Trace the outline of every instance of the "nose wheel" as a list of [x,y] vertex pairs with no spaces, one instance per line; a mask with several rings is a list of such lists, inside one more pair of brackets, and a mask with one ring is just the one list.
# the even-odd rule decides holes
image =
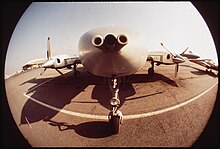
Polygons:
[[114,134],[118,134],[119,133],[120,125],[122,121],[122,112],[118,110],[118,109],[117,107],[113,107],[112,111],[110,111],[109,116],[109,123]]
[[111,107],[112,105],[112,110],[110,111],[108,116],[109,122],[110,125],[114,134],[117,134],[119,131],[120,125],[122,121],[122,113],[118,108],[120,104],[119,95],[118,97],[119,88],[120,80],[119,82],[118,78],[111,78],[113,79],[109,80],[109,83],[113,98],[110,101]]

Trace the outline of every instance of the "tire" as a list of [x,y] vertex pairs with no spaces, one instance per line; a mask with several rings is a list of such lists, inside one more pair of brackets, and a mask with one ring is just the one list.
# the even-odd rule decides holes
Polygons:
[[148,74],[151,75],[155,74],[154,73],[154,72],[153,68],[149,68],[148,70]]
[[119,133],[120,121],[120,116],[111,116],[110,122],[112,129],[112,130],[114,134],[118,134]]
[[79,78],[80,74],[80,72],[79,71],[75,71],[74,74],[75,78]]
[[72,66],[70,65],[66,67],[69,69],[72,69]]

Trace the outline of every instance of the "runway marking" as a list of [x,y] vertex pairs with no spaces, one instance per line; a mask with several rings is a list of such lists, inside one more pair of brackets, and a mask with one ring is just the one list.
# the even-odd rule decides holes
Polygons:
[[26,121],[30,127],[31,129],[32,127],[27,118],[26,116],[25,119]]
[[[205,91],[190,99],[177,105],[163,109],[151,112],[144,113],[140,114],[128,115],[124,115],[123,118],[125,120],[140,118],[148,117],[151,116],[164,113],[169,111],[174,110],[181,107],[186,105],[193,101],[202,96],[208,92],[218,84],[218,80],[216,83],[206,90]],[[33,101],[43,106],[56,111],[59,112],[70,115],[80,117],[94,119],[108,120],[108,116],[96,115],[80,113],[67,110],[58,108],[45,103],[35,99],[31,97],[25,93],[23,95]],[[42,83],[41,85],[43,85]]]
[[145,113],[141,114],[129,115],[123,116],[123,119],[131,119],[140,118],[147,117],[155,115],[164,113],[169,111],[174,110],[188,104],[189,103],[193,101],[202,96],[208,92],[213,88],[214,88],[214,86],[218,84],[218,80],[216,83],[209,88],[203,92],[192,98],[186,101],[171,107],[170,107],[156,111]]
[[43,106],[56,111],[59,112],[66,114],[75,116],[80,117],[86,118],[99,119],[105,120],[109,117],[105,116],[95,115],[80,113],[67,110],[58,108],[45,103],[35,99],[29,96],[25,93],[24,92],[24,96],[25,96],[35,102]]

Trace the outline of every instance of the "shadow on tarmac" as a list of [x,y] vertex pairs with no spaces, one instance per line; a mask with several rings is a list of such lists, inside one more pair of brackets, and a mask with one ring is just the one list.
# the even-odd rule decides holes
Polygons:
[[[107,109],[111,110],[112,108],[111,104],[109,103],[111,102],[109,102],[112,97],[111,92],[108,85],[105,86],[101,85],[96,85],[93,89],[91,98],[94,99],[98,100],[98,101],[101,105]],[[119,108],[123,105],[127,97],[134,95],[136,93],[134,88],[131,83],[126,83],[124,84],[122,84],[124,85],[120,86],[120,89],[119,94],[120,104]]]
[[[32,79],[29,81],[33,81],[38,84],[33,87],[31,88],[30,88],[26,94],[33,93],[30,97],[34,99],[49,105],[62,109],[65,105],[70,104],[72,99],[78,95],[79,93],[83,92],[86,87],[90,84],[93,83],[92,81],[88,83],[88,81],[87,80],[83,80],[84,77],[77,79],[76,79],[72,76],[68,77],[67,79],[61,76],[59,76],[41,86],[36,88],[37,85],[41,83],[42,83],[42,79],[39,79],[39,83],[37,83],[37,79]],[[42,120],[46,117],[50,117],[51,118],[57,114],[59,112],[50,109],[39,104],[35,102],[30,99],[28,99],[24,106],[22,110],[20,122],[20,126],[22,124],[24,124],[36,122]],[[48,78],[44,80],[48,80]],[[69,74],[64,74],[67,75]]]
[[[91,98],[98,101],[102,106],[110,110],[111,110],[111,106],[109,102],[111,98],[111,93],[108,85],[103,85],[103,81],[101,77],[94,76],[86,72],[82,72],[79,78],[75,79],[71,72],[65,74],[65,77],[61,76],[56,77],[53,79],[38,87],[38,85],[48,80],[48,78],[42,79],[44,78],[38,78],[40,79],[35,78],[25,82],[20,85],[27,83],[36,83],[35,86],[28,89],[27,95],[34,99],[49,105],[62,109],[69,104],[74,104],[74,98],[79,94],[85,90],[89,85],[95,85],[91,94]],[[160,74],[155,74],[152,76],[145,74],[136,74],[129,76],[127,82],[123,84],[120,88],[119,97],[121,101],[120,107],[123,105],[126,99],[131,100],[135,100],[143,97],[132,98],[128,99],[129,96],[136,94],[134,87],[133,88],[132,83],[144,83],[153,82],[161,80],[168,84],[177,87],[179,86],[172,80]],[[35,102],[30,99],[28,99],[24,106],[22,110],[20,121],[20,125],[24,124],[33,123],[45,119],[45,118],[50,119],[55,116],[58,112],[43,106]],[[150,95],[146,94],[148,95],[142,97],[153,96],[155,94]],[[89,126],[93,125],[93,123],[88,123]],[[96,125],[106,125],[105,123],[99,124]],[[159,94],[161,93],[154,93]]]
[[218,75],[211,71],[206,71],[192,66],[186,65],[181,65],[181,67],[184,66],[182,67],[187,67],[195,69],[197,71],[189,71],[193,74],[198,75],[208,75],[212,77],[218,77]]
[[178,87],[178,84],[173,80],[161,74],[155,73],[154,72],[153,76],[152,76],[148,74],[134,74],[129,77],[131,77],[131,81],[129,82],[134,83],[146,83],[150,82],[163,81],[163,82],[168,84],[169,85],[176,87]]
[[69,130],[73,130],[78,134],[84,137],[91,138],[102,138],[107,137],[113,135],[113,133],[110,126],[109,122],[105,121],[95,121],[87,122],[76,125],[71,125],[67,123],[63,122],[58,122],[46,119],[43,120],[46,122],[48,122],[49,125],[56,127],[61,131]]

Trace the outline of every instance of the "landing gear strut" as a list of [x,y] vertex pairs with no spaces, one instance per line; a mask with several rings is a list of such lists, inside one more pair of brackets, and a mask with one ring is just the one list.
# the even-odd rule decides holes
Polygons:
[[112,109],[109,114],[108,116],[110,125],[111,125],[112,129],[114,134],[117,134],[119,131],[120,126],[122,119],[122,112],[118,110],[118,108],[120,104],[119,96],[118,91],[119,93],[119,88],[120,82],[121,82],[119,78],[114,77],[110,79],[108,79],[110,88],[111,90],[112,95],[112,99],[110,101],[111,106],[112,104]]
[[150,62],[152,66],[152,68],[151,66],[148,70],[148,74],[152,76],[154,73],[154,63],[153,59],[151,60],[150,61]]
[[76,70],[78,69],[76,69],[77,67],[77,63],[75,63],[74,66],[74,77],[77,78],[80,76],[80,72]]

